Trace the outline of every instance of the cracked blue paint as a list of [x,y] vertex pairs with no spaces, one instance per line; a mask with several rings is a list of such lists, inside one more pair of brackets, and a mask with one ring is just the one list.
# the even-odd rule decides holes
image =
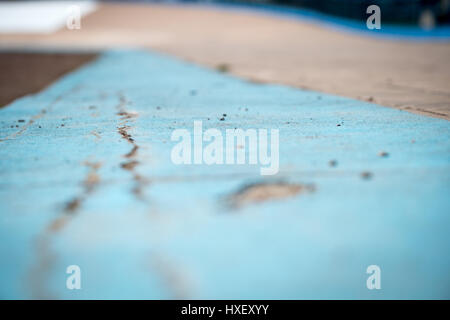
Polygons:
[[[40,93],[19,99],[0,111],[0,298],[106,299],[217,298],[332,299],[450,298],[449,218],[450,208],[450,122],[345,98],[275,85],[254,84],[161,55],[140,51],[113,51],[105,53],[96,61],[64,77]],[[280,173],[273,177],[260,177],[259,166],[194,165],[177,167],[170,160],[172,130],[179,128],[193,129],[193,120],[203,120],[203,128],[263,128],[280,130]],[[290,198],[249,205],[235,211],[224,204],[223,199],[249,182],[281,181],[315,185],[315,191],[302,193]],[[66,266],[79,264],[82,274],[82,290],[66,290]],[[372,264],[380,265],[382,290],[367,290],[365,269]],[[132,160],[139,162],[132,171],[120,167],[131,159],[124,157],[133,147],[117,130],[123,125],[139,148]],[[98,179],[90,192],[86,186],[93,171],[85,162],[102,164],[95,172]],[[66,212],[67,203],[75,199],[81,200],[74,212]],[[127,119],[117,114],[121,109],[139,114]],[[361,179],[363,171],[372,172],[372,179]],[[379,157],[379,151],[388,151],[389,157]],[[329,160],[337,160],[337,167],[329,167]],[[62,228],[51,228],[62,220]],[[227,114],[226,121],[219,121],[223,113]]]

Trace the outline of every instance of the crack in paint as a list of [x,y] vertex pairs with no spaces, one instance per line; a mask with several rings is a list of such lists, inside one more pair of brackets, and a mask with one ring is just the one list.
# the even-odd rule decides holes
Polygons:
[[73,213],[78,210],[87,196],[93,192],[100,182],[100,177],[97,172],[99,168],[103,165],[99,162],[94,162],[84,161],[84,165],[90,169],[83,183],[84,190],[82,194],[74,198],[68,202],[65,208],[65,212],[69,213]]
[[53,239],[70,221],[74,217],[74,213],[78,211],[88,195],[95,191],[100,183],[100,178],[97,172],[101,166],[101,162],[93,162],[85,161],[83,164],[90,169],[83,182],[83,191],[81,195],[75,197],[67,203],[63,211],[63,215],[57,217],[50,222],[36,241],[37,251],[37,263],[31,269],[29,278],[31,298],[40,299],[55,299],[58,297],[48,289],[48,282],[51,277],[50,273],[57,260],[57,254],[51,251],[51,243]]
[[81,87],[80,85],[77,85],[67,92],[56,97],[47,107],[42,109],[39,113],[31,117],[29,121],[16,132],[4,138],[0,139],[0,142],[13,139],[25,132],[35,121],[45,116],[48,112],[52,111],[53,108],[55,104],[62,100],[62,99],[66,94],[70,94],[75,92],[79,90]]
[[136,160],[138,153],[139,147],[132,136],[128,131],[132,128],[129,125],[130,121],[134,121],[133,119],[138,117],[140,115],[136,112],[126,110],[126,106],[130,104],[129,103],[125,96],[121,93],[119,93],[119,103],[117,107],[118,110],[117,115],[120,116],[121,121],[117,130],[121,137],[133,146],[130,151],[123,155],[123,157],[129,159],[129,160],[125,162],[120,165],[122,169],[129,171],[132,175],[135,185],[132,190],[132,192],[135,196],[141,200],[143,200],[143,188],[150,182],[144,177],[136,172],[135,168],[141,163]]
[[[103,165],[99,162],[95,162],[85,161],[83,164],[90,169],[83,181],[83,190],[81,194],[73,198],[67,202],[63,210],[63,215],[55,218],[48,224],[43,233],[38,238],[36,242],[37,248],[37,262],[33,266],[30,271],[29,277],[30,281],[30,293],[32,298],[43,299],[56,299],[57,295],[50,291],[48,287],[48,282],[51,277],[50,273],[57,260],[57,254],[51,250],[51,243],[55,236],[60,233],[63,229],[80,209],[88,196],[97,188],[101,180],[97,170]],[[145,179],[134,171],[135,167],[140,163],[136,160],[133,160],[137,155],[139,147],[128,132],[131,127],[127,125],[128,120],[138,116],[137,113],[130,112],[123,110],[128,103],[124,95],[119,96],[120,103],[117,107],[119,110],[118,115],[121,116],[122,122],[118,128],[118,131],[122,138],[134,146],[124,157],[131,160],[121,164],[122,168],[133,173],[133,180],[137,183],[132,191],[139,199],[142,194],[142,188],[148,183]],[[33,118],[33,120],[42,116],[51,108],[46,108],[38,115]],[[52,103],[54,104],[62,99],[63,94]],[[18,135],[26,130],[25,127]],[[33,123],[30,119],[29,126]]]

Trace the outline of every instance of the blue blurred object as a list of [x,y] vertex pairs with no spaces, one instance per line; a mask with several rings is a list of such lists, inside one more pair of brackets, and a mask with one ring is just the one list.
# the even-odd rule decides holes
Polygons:
[[450,0],[275,0],[261,1],[257,0],[239,1],[232,0],[228,2],[246,3],[270,3],[290,6],[315,10],[319,12],[357,20],[365,20],[366,16],[366,8],[371,5],[376,5],[381,8],[383,22],[399,24],[397,23],[417,24],[421,23],[426,15],[429,19],[433,19],[436,24],[448,23],[450,20]]
[[[415,23],[407,23],[407,19],[392,18],[391,20],[385,17],[385,12],[392,12],[391,17],[401,17],[400,10],[397,11],[391,6],[389,10],[385,10],[386,6],[380,6],[381,16],[381,29],[375,29],[369,30],[366,25],[367,18],[371,15],[366,13],[367,8],[358,1],[360,4],[358,8],[354,7],[353,12],[360,16],[357,18],[351,18],[347,16],[341,16],[328,10],[320,10],[304,6],[290,4],[284,5],[267,1],[263,3],[259,1],[230,1],[226,0],[212,3],[208,2],[210,5],[224,9],[233,10],[242,10],[257,11],[271,15],[278,15],[289,18],[300,20],[331,27],[342,31],[349,32],[363,33],[363,35],[397,39],[407,39],[423,41],[444,41],[446,42],[450,40],[450,23],[443,23],[448,20],[448,6],[446,13],[438,24],[438,20],[429,6],[422,6],[422,14]],[[408,5],[401,10],[410,12],[413,8]],[[348,4],[342,4],[341,7],[345,8]],[[331,0],[343,3],[344,1]]]

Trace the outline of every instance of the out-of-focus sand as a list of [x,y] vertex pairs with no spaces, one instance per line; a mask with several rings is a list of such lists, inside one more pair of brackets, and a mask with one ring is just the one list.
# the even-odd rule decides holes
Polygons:
[[20,97],[29,94],[35,93],[43,89],[47,86],[66,73],[79,67],[95,58],[96,54],[50,53],[28,53],[6,52],[0,52],[0,108]]
[[0,47],[104,48],[129,47],[142,47],[154,49],[203,65],[214,68],[221,64],[227,64],[232,74],[256,81],[277,83],[355,98],[440,118],[450,119],[450,43],[434,43],[399,41],[375,38],[335,31],[331,29],[296,20],[250,12],[222,10],[209,7],[158,5],[102,4],[98,11],[82,19],[82,30],[62,29],[50,35],[22,35],[0,34]]

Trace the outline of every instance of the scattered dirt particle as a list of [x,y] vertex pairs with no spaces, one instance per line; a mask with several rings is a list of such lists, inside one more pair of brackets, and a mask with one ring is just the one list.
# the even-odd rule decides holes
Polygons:
[[372,178],[373,176],[373,174],[371,172],[365,171],[361,173],[361,178],[362,178],[366,180],[368,180]]
[[126,170],[130,170],[130,171],[134,169],[139,163],[138,161],[131,161],[127,162],[123,163],[122,162],[121,167]]
[[127,130],[130,128],[127,126],[123,126],[118,128],[118,131],[121,136],[129,142],[132,143],[134,142],[134,140],[130,134],[128,134]]
[[228,115],[224,113],[223,116],[224,117],[226,117]]
[[264,202],[272,200],[277,200],[292,197],[301,192],[308,191],[314,191],[314,186],[308,185],[293,184],[282,182],[274,182],[270,183],[256,183],[244,186],[236,192],[227,197],[227,203],[233,208],[239,208],[247,205]]
[[338,127],[342,125],[341,124],[337,124]]
[[223,121],[226,119],[223,117],[218,120]]
[[370,102],[374,102],[374,97],[371,96],[367,98],[367,101]]
[[92,105],[88,107],[90,108],[88,109],[92,110],[96,109],[96,106]]
[[330,167],[336,167],[338,163],[337,160],[330,160],[328,163]]
[[138,113],[133,111],[121,111],[116,114],[120,116],[121,116],[123,120],[133,118],[138,117]]
[[230,71],[230,65],[225,63],[221,63],[216,66],[216,70],[222,73],[226,73]]
[[389,155],[389,153],[384,151],[380,151],[378,154],[378,156],[383,157],[388,157]]
[[101,139],[101,135],[95,131],[93,131],[90,133],[99,139]]
[[161,110],[161,107],[159,106],[156,107],[157,110]]
[[139,147],[136,145],[134,145],[131,151],[124,155],[124,157],[129,158],[131,158],[135,156]]
[[19,119],[18,122],[21,123],[25,122],[25,120],[21,119]]
[[81,204],[81,200],[78,198],[74,198],[66,204],[65,211],[70,213],[73,212],[79,208]]

